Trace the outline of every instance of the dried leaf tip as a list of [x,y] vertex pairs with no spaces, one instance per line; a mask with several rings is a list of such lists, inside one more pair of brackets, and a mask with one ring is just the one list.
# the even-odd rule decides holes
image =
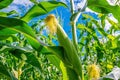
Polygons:
[[55,14],[51,14],[47,16],[45,20],[45,23],[50,33],[53,34],[57,32],[58,21],[57,20],[55,16],[53,15]]

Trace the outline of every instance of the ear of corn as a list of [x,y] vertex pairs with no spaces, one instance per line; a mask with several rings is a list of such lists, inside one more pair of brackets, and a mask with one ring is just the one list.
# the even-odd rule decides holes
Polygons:
[[[60,46],[62,46],[64,48],[65,52],[64,54],[66,59],[64,60],[69,61],[69,63],[73,66],[69,67],[67,67],[73,69],[79,79],[75,79],[75,80],[79,80],[80,79],[81,80],[85,80],[83,78],[82,67],[81,62],[77,54],[77,49],[76,51],[75,47],[68,37],[64,30],[63,29],[56,20],[57,20],[54,15],[49,15],[46,19],[46,20],[44,21],[49,22],[49,19],[51,23],[47,24],[49,23],[45,23],[48,25],[46,26],[52,27],[50,26],[54,27],[51,25],[55,25],[54,28],[56,25],[57,30],[56,35],[57,33],[58,40],[60,44]],[[70,78],[69,80],[71,80]]]

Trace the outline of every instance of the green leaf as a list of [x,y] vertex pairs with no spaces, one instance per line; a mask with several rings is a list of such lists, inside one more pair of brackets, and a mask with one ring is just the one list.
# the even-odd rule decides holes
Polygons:
[[0,16],[6,17],[7,15],[8,14],[4,12],[0,12]]
[[9,38],[12,42],[17,41],[18,41],[18,38],[14,35],[9,34],[7,35],[3,34],[2,36],[0,33],[0,40],[9,40]]
[[50,47],[44,46],[42,45],[44,44],[42,44],[38,41],[34,32],[31,27],[28,26],[27,23],[26,23],[23,21],[18,19],[12,18],[0,17],[0,26],[3,26],[1,27],[0,28],[1,28],[0,33],[1,35],[6,34],[13,34],[18,32],[24,34],[27,38],[29,42],[32,46],[34,48],[38,51],[42,51],[41,50],[50,52],[57,55],[58,56],[60,57],[58,58],[63,58],[62,54],[64,53],[60,52],[62,53],[59,52],[64,50],[61,49],[63,48],[59,49],[61,48],[52,47],[48,46]]
[[48,60],[53,64],[60,70],[60,59],[54,55],[47,55]]
[[19,15],[18,12],[17,12],[14,10],[13,10],[9,12],[0,12],[0,16],[5,17],[9,16],[13,14],[15,14]]
[[120,10],[120,6],[115,5],[117,6],[112,6],[105,0],[88,0],[88,8],[92,9],[93,11],[106,14],[111,13],[112,13],[115,18],[118,19],[119,23],[120,21],[120,14],[119,16]]
[[120,24],[118,24],[112,20],[108,18],[107,17],[108,22],[112,25],[113,29],[118,30],[119,30],[119,28]]
[[16,11],[14,10],[11,11],[7,13],[8,16],[14,14],[20,14]]
[[17,80],[13,75],[12,73],[8,71],[7,67],[1,62],[0,63],[0,75],[4,75],[9,79],[13,80]]
[[6,40],[8,38],[12,36],[10,35],[0,35],[0,40]]
[[[11,29],[0,26],[0,35],[4,35],[16,34],[18,32],[16,31],[12,31]],[[3,33],[4,33],[5,34],[3,34]]]
[[[47,51],[44,47],[40,52],[40,53],[47,54],[51,54],[52,53],[58,57],[62,60],[64,61],[64,57],[65,57],[63,53],[64,53],[64,51],[63,47],[59,46],[48,46],[47,49],[48,49]],[[56,55],[56,53],[57,53],[57,54]]]
[[61,69],[61,71],[63,75],[63,80],[75,80],[73,79],[80,80],[77,78],[79,77],[75,75],[77,75],[73,69],[66,67],[66,63],[65,65],[59,58],[54,55],[47,55],[47,57],[50,61],[50,62],[56,66],[60,71]]
[[92,20],[92,21],[96,26],[96,28],[100,34],[106,37],[107,35],[107,33],[105,32],[103,27],[101,27],[98,21]]
[[85,30],[87,30],[90,34],[94,34],[93,33],[92,29],[89,28],[82,24],[79,24],[77,25],[78,29]]
[[83,14],[81,15],[87,19],[89,19],[94,20],[93,16],[92,16],[88,14]]
[[60,6],[67,7],[66,4],[65,4],[61,2],[52,1],[49,1],[45,2],[41,2],[37,5],[35,5],[22,17],[22,21],[23,20],[27,22],[33,18],[38,16],[46,14],[56,8]]
[[75,80],[73,79],[79,80],[79,79],[75,71],[75,70],[72,69],[68,67],[67,68],[63,62],[60,62],[60,66],[63,76],[63,80]]
[[[4,30],[2,29],[7,28],[11,31],[10,32],[18,32],[24,34],[29,42],[38,52],[43,53],[51,53],[55,55],[59,58],[64,61],[64,54],[63,56],[64,52],[61,51],[63,51],[62,48],[53,47],[47,46],[42,46],[39,41],[38,41],[34,32],[25,22],[18,19],[12,18],[0,17],[0,26],[2,26],[1,29]],[[30,56],[32,55],[26,54],[24,55],[26,56]],[[8,33],[9,34],[9,30],[8,32],[6,31],[5,30],[6,35]],[[5,32],[1,33],[1,34],[5,34],[3,33]],[[21,55],[20,53],[19,56]]]
[[88,22],[87,26],[85,26],[82,24],[78,24],[77,28],[78,26],[78,29],[86,30],[89,34],[90,32],[90,35],[98,42],[99,46],[100,44],[98,37],[94,28],[92,27],[90,26],[92,26],[92,22]]
[[114,36],[109,34],[107,37],[108,37],[108,38],[111,42],[112,47],[110,48],[114,49],[117,48],[117,44],[118,38],[117,38]]
[[101,14],[98,14],[98,16],[101,20],[101,23],[103,29],[105,27],[105,23],[106,17],[108,15],[103,14],[99,13]]
[[[0,26],[3,26],[1,27],[0,27],[3,31],[4,30],[4,31],[6,34],[14,33],[18,32],[24,34],[27,38],[29,42],[33,47],[34,48],[38,50],[40,50],[38,49],[42,46],[41,45],[37,39],[35,34],[33,30],[31,29],[33,28],[31,28],[27,25],[28,24],[23,21],[18,19],[12,18],[0,17]],[[0,32],[0,34],[5,34],[1,32]],[[8,29],[6,30],[3,29],[6,28]],[[8,32],[6,31],[9,30]]]
[[16,49],[10,52],[12,53],[12,54],[18,58],[23,60],[29,64],[30,64],[35,67],[39,69],[40,71],[41,69],[41,65],[38,59],[34,54],[30,52],[26,52]]
[[13,0],[0,0],[0,9],[2,9],[8,6],[12,3]]
[[[54,56],[58,58],[68,66],[71,66],[71,62],[70,64],[69,62],[66,58],[65,53],[64,55],[65,52],[63,48],[64,47],[58,46],[49,46],[45,48],[43,48],[40,52],[40,53],[50,55],[56,55]],[[46,50],[46,48],[47,48],[47,49]],[[54,62],[54,61],[53,60],[53,62]]]
[[98,63],[101,59],[103,59],[104,52],[102,50],[99,46],[96,46],[97,55],[97,59]]
[[22,59],[23,60],[29,64],[30,64],[35,67],[39,69],[40,71],[41,67],[40,63],[37,57],[33,54],[33,50],[29,48],[25,47],[21,48],[23,47],[16,46],[13,46],[9,44],[4,43],[0,43],[0,47],[1,45],[2,47],[0,50],[0,52],[10,51],[8,52],[13,53],[11,54],[15,56],[19,59]]
[[7,68],[3,65],[4,64],[0,62],[0,73],[5,75],[6,76],[10,78],[10,75],[8,71],[7,72]]

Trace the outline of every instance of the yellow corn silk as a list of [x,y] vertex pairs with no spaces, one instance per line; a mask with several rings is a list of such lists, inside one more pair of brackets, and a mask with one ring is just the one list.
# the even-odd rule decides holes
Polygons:
[[98,79],[100,76],[100,70],[98,66],[99,65],[93,64],[92,64],[88,66],[88,71],[89,77],[90,79],[88,80],[98,80]]
[[49,30],[51,34],[53,34],[57,32],[57,26],[58,22],[56,18],[53,14],[51,14],[47,16],[45,20],[45,23]]

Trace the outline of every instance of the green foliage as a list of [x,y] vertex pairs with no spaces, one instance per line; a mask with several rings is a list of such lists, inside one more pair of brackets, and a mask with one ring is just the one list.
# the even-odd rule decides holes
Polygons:
[[[40,46],[39,42],[37,41],[35,34],[33,31],[25,22],[18,19],[15,19],[15,18],[6,18],[6,17],[0,17],[0,26],[1,26],[1,29],[4,29],[5,32],[7,32],[8,34],[17,33],[18,31],[19,33],[23,33],[28,39],[29,42],[35,49],[38,49]],[[11,31],[11,33],[8,33],[9,32],[8,29],[4,29],[4,28],[9,28],[9,30]],[[4,33],[2,32],[3,35]],[[7,31],[6,31],[7,30]]]
[[6,17],[7,15],[8,14],[4,12],[0,12],[0,16],[2,16]]
[[10,77],[10,76],[9,72],[8,72],[6,67],[0,62],[0,69],[1,67],[0,72],[1,76],[3,74],[7,76],[9,79]]
[[[103,21],[103,19],[99,20],[100,21],[94,19],[92,16],[85,14],[84,17],[85,17],[84,19],[90,18],[90,20],[89,22],[88,20],[86,25],[80,24],[78,24],[77,28],[81,30],[80,32],[80,36],[79,41],[80,39],[79,47],[81,51],[80,51],[82,54],[84,63],[87,63],[82,65],[84,65],[88,64],[95,63],[99,64],[101,69],[101,76],[103,76],[109,72],[111,71],[114,66],[119,66],[119,65],[115,63],[119,62],[119,59],[117,59],[119,55],[119,48],[117,44],[119,41],[119,40],[118,36],[116,36],[113,34],[119,30],[118,27],[118,25],[120,24],[116,23],[110,19],[106,16],[105,18],[105,16],[106,14],[101,16],[101,17],[104,16],[104,20],[108,20],[108,21],[110,20],[111,27],[107,32],[105,29],[105,25],[100,25],[105,23],[101,22]],[[113,25],[113,22],[115,24]],[[115,26],[116,27],[112,27],[114,26]],[[111,32],[112,31],[114,32]]]
[[8,6],[12,3],[13,0],[0,0],[0,9],[2,9]]
[[110,5],[107,1],[108,0],[96,0],[98,1],[94,0],[88,0],[88,7],[94,11],[97,12],[105,14],[112,13],[115,18],[118,19],[119,23],[120,21],[120,14],[119,16],[120,10],[120,6],[117,5],[115,6]]
[[[23,17],[19,18],[12,18],[6,17],[12,14],[19,14],[14,11],[14,10],[10,12],[6,13],[4,12],[0,12],[0,79],[23,80],[34,80],[38,79],[43,80],[83,80],[87,80],[89,79],[87,69],[87,65],[95,63],[99,65],[101,69],[101,76],[104,76],[111,71],[114,66],[116,66],[120,67],[120,44],[119,46],[120,39],[120,35],[116,36],[114,35],[118,30],[119,32],[119,23],[114,22],[113,20],[109,19],[108,14],[112,13],[114,17],[120,21],[120,15],[119,17],[120,10],[119,6],[110,6],[106,0],[88,0],[88,6],[86,6],[96,12],[101,13],[97,15],[101,18],[98,20],[94,19],[94,17],[87,14],[82,14],[84,20],[86,20],[86,24],[80,24],[78,21],[78,25],[75,24],[77,23],[71,23],[71,25],[75,25],[80,33],[79,37],[77,44],[77,46],[73,45],[73,42],[65,32],[63,28],[58,23],[57,32],[57,33],[53,35],[47,34],[49,35],[43,35],[42,32],[43,28],[44,30],[44,26],[40,24],[40,23],[44,21],[44,20],[39,21],[30,27],[26,22],[28,22],[33,18],[47,14],[51,11],[60,6],[67,7],[67,5],[61,2],[53,1],[45,1],[39,2],[39,3],[34,0],[30,0],[35,4]],[[2,9],[8,6],[9,6],[12,1],[13,0],[1,0],[0,3],[0,9]],[[77,12],[72,15],[70,20],[71,22],[75,22],[74,20],[79,16],[80,12]],[[111,25],[111,26],[109,30],[105,30],[105,24],[106,19]],[[53,41],[54,40],[55,40],[59,42],[59,46],[56,46]]]
[[65,4],[61,2],[51,1],[43,2],[45,1],[41,2],[38,4],[33,6],[22,18],[22,20],[26,21],[27,22],[33,18],[39,16],[46,14],[56,8],[60,6],[67,7],[66,4]]

